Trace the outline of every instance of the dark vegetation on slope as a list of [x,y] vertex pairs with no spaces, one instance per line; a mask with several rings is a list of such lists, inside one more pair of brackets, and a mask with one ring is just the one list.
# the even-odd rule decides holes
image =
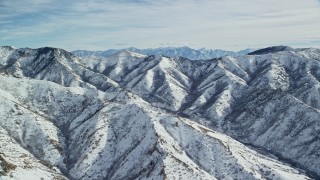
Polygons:
[[271,53],[274,53],[282,51],[289,51],[294,50],[294,49],[288,46],[271,46],[273,47],[269,47],[257,50],[247,54],[250,55],[259,55]]

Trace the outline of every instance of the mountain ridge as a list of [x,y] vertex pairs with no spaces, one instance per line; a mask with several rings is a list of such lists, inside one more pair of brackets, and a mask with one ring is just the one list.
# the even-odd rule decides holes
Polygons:
[[255,50],[249,48],[239,51],[236,52],[217,49],[208,49],[204,48],[198,49],[193,49],[189,47],[183,46],[185,47],[166,47],[142,49],[131,47],[119,50],[111,49],[104,51],[96,51],[82,50],[78,50],[72,51],[73,54],[80,57],[88,57],[92,56],[101,57],[107,57],[112,55],[118,52],[123,50],[127,50],[141,54],[148,55],[155,55],[173,57],[182,57],[193,60],[209,59],[216,58],[228,55],[234,56],[245,55]]
[[[160,179],[186,178],[199,179],[219,179],[223,178],[254,179],[270,178],[289,179],[319,179],[319,158],[320,106],[318,101],[320,84],[319,79],[320,49],[298,49],[258,55],[248,55],[236,57],[228,56],[206,61],[190,61],[183,58],[171,58],[159,56],[146,56],[127,52],[106,58],[79,58],[61,49],[16,49],[0,48],[0,58],[1,70],[7,73],[0,74],[1,87],[0,110],[0,152],[5,152],[4,160],[17,166],[16,170],[8,172],[13,177],[21,177],[21,173],[49,179],[53,177],[76,179],[121,179],[125,178]],[[7,153],[10,147],[15,154]],[[10,179],[7,175],[0,178]]]
[[269,47],[261,49],[248,53],[248,55],[260,55],[270,53],[274,53],[282,51],[293,51],[294,49],[288,46],[271,46],[273,47]]

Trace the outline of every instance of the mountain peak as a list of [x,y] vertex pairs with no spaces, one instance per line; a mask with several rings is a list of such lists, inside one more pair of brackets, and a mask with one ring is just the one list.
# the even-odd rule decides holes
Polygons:
[[14,46],[13,46],[0,46],[0,49],[6,49],[13,50],[18,48]]
[[294,50],[294,49],[288,46],[271,46],[273,47],[269,47],[257,50],[247,54],[250,55],[260,55],[264,54],[273,53],[284,51],[290,51]]
[[135,53],[147,55],[155,55],[171,57],[183,57],[192,60],[203,60],[217,58],[222,57],[227,55],[234,56],[244,55],[251,51],[249,50],[236,52],[217,49],[213,50],[214,49],[208,49],[204,48],[200,49],[193,49],[189,47],[185,46],[181,47],[161,47],[157,48],[139,49],[132,47],[120,50],[116,50],[112,49],[104,51],[73,51],[73,55],[74,54],[78,56],[85,57],[93,56],[104,57],[112,56],[121,52],[125,50],[128,50]]
[[127,50],[128,49],[124,49],[120,51],[119,51],[111,56],[113,57],[126,58],[131,57],[135,58],[139,58],[148,57],[145,55],[141,54]]

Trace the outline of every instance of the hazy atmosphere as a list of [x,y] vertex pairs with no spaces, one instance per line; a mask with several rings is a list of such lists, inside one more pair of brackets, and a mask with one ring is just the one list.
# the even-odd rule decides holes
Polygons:
[[51,0],[44,1],[40,0],[0,0],[0,45],[7,45],[36,48],[46,46],[50,46],[73,50],[79,49],[102,50],[112,48],[118,49],[129,47],[142,48],[188,46],[195,48],[215,48],[230,50],[238,50],[246,48],[257,48],[275,45],[286,45],[294,47],[320,47],[320,0],[282,0],[278,1],[272,0],[267,1],[263,0],[252,1],[248,0],[228,0],[224,1],[210,0],[159,0],[155,1],[147,0],[111,0],[73,1]]

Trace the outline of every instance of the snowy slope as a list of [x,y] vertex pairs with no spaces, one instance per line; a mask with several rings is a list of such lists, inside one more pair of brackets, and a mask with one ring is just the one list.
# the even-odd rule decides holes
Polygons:
[[[129,48],[123,49],[123,50],[127,50],[141,54],[150,55],[154,55],[172,57],[182,57],[187,58],[193,60],[200,60],[211,59],[226,56],[228,55],[233,56],[245,55],[255,50],[250,48],[239,51],[238,52],[222,50],[218,49],[208,49],[204,48],[200,49],[194,49],[187,47],[168,47],[156,48],[140,49],[132,47]],[[108,57],[113,55],[121,51],[123,51],[122,50],[108,49],[110,50],[102,51],[77,50],[71,52],[73,53],[73,54],[80,57]]]
[[[224,178],[233,179],[237,178],[246,179],[253,179],[262,177],[308,179],[305,175],[287,165],[248,148],[229,137],[206,128],[185,118],[176,117],[160,109],[154,108],[138,97],[128,93],[124,99],[121,94],[118,101],[111,101],[99,91],[90,91],[79,88],[65,88],[55,84],[36,80],[23,80],[11,77],[0,78],[0,80],[7,85],[1,89],[11,93],[7,93],[1,102],[5,103],[1,108],[1,112],[3,133],[11,144],[1,145],[1,152],[4,152],[6,160],[19,167],[10,172],[12,178],[18,177],[26,171],[30,176],[48,178],[59,175],[59,170],[75,179],[121,179],[135,178],[158,179],[169,178],[196,179],[200,178],[207,179]],[[37,160],[50,168],[49,172],[44,173],[41,167],[33,162]],[[51,112],[47,113],[43,106],[50,106]],[[33,157],[36,156],[36,160],[24,160]],[[33,98],[32,93],[40,95]],[[88,103],[84,97],[90,98]],[[9,113],[9,109],[16,112]],[[16,88],[18,83],[22,85]],[[48,115],[42,115],[45,111]],[[11,148],[9,152],[5,148]],[[15,158],[21,154],[21,158]],[[52,89],[51,93],[47,88]],[[47,96],[50,100],[45,100]],[[60,105],[55,105],[58,101]],[[59,116],[64,113],[64,117]],[[257,163],[257,159],[262,162]]]
[[124,50],[105,58],[94,57],[86,58],[79,58],[61,49],[50,48],[30,49],[18,49],[10,47],[0,47],[0,175],[2,179],[20,179],[25,176],[34,179],[200,179],[314,179],[320,178],[320,139],[320,112],[319,107],[320,49],[298,49],[265,54],[234,57],[229,56],[207,61],[191,61],[184,58],[170,58],[159,56],[148,56]]

